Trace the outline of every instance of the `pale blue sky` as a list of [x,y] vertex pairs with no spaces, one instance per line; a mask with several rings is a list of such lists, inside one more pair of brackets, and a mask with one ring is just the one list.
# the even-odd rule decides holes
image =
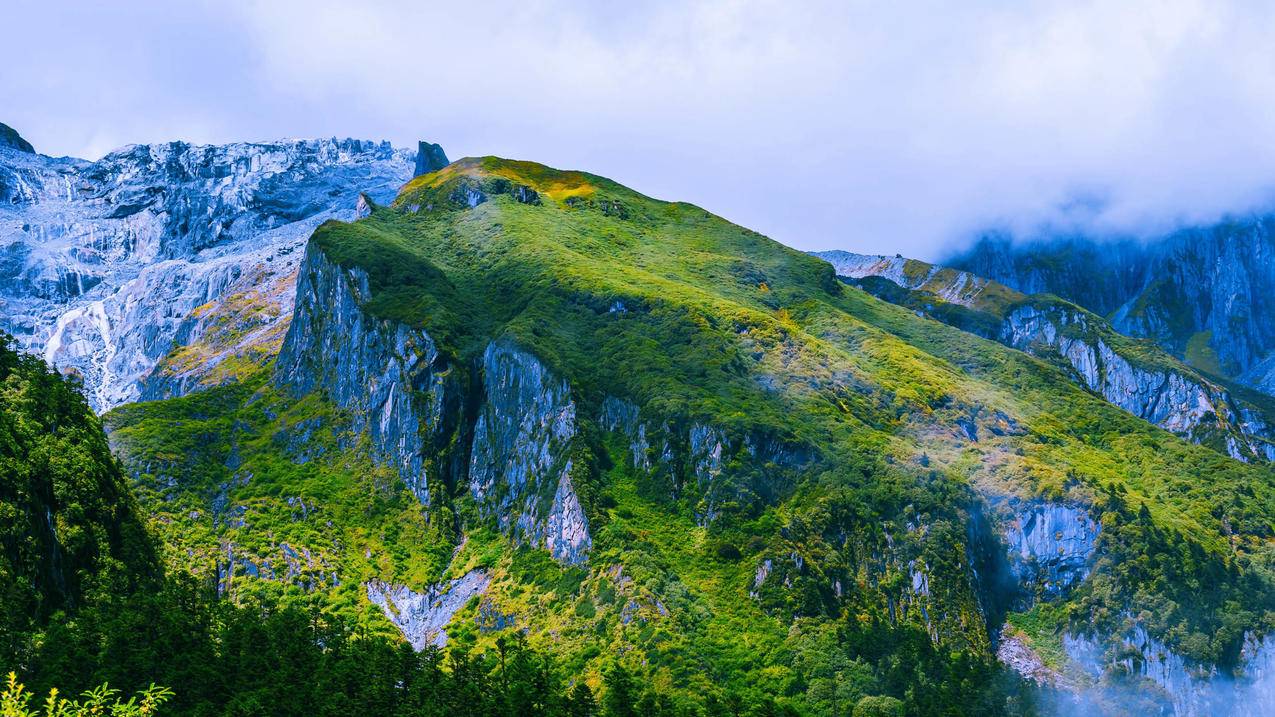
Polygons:
[[7,2],[0,116],[44,152],[94,158],[121,144],[179,139],[207,142],[332,135],[440,142],[451,157],[492,153],[601,173],[659,198],[688,200],[801,249],[836,248],[937,257],[944,247],[986,226],[1143,232],[1268,205],[1275,183],[1275,14],[1269,3],[1180,1],[975,3],[731,1],[590,3],[552,0],[342,3],[323,0],[97,2]]

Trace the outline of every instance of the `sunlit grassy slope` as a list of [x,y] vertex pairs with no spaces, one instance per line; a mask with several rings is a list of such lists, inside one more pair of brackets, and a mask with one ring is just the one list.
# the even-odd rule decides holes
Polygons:
[[[985,544],[970,515],[993,510],[1007,498],[1062,500],[1087,506],[1103,523],[1099,569],[1048,624],[1114,622],[1125,610],[1146,608],[1152,629],[1193,657],[1234,660],[1242,631],[1271,621],[1269,561],[1275,502],[1271,469],[1244,465],[1163,432],[1083,392],[1053,366],[842,285],[829,265],[691,205],[653,200],[598,176],[489,157],[462,160],[408,184],[394,203],[353,224],[328,222],[311,239],[333,262],[367,271],[372,292],[365,311],[427,329],[461,372],[473,373],[484,346],[495,337],[511,338],[568,380],[586,426],[590,482],[580,487],[596,543],[587,568],[563,568],[538,549],[515,546],[477,517],[458,478],[440,488],[440,504],[423,512],[385,470],[374,466],[320,395],[293,402],[259,376],[199,395],[118,409],[108,419],[177,560],[204,571],[233,545],[259,564],[289,565],[280,544],[313,557],[302,580],[265,581],[235,572],[243,591],[313,599],[384,630],[389,627],[361,596],[361,582],[374,576],[418,587],[481,565],[494,573],[484,616],[476,600],[457,616],[450,632],[457,644],[490,643],[492,611],[508,616],[596,683],[601,669],[617,659],[693,701],[724,687],[775,695],[803,710],[825,714],[835,701],[892,693],[918,712],[945,704],[976,712],[999,692],[984,617],[997,615],[996,597],[971,577]],[[707,527],[695,521],[696,491],[672,494],[666,479],[632,469],[624,440],[593,422],[606,395],[632,401],[651,425],[711,424],[732,435],[771,435],[814,456],[800,470],[730,461],[721,478],[739,486],[736,499]],[[910,584],[909,565],[923,565],[931,581],[924,611],[899,609]],[[787,581],[749,594],[762,560],[798,562]]]

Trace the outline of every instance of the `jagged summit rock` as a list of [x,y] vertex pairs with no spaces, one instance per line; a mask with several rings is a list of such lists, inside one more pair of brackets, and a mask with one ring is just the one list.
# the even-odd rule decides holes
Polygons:
[[312,139],[202,146],[180,142],[122,147],[96,162],[15,152],[0,152],[0,330],[13,334],[24,349],[39,354],[63,371],[80,375],[92,406],[100,412],[129,401],[179,395],[197,386],[231,379],[226,359],[250,351],[277,352],[291,316],[296,272],[305,242],[316,226],[329,219],[354,220],[361,192],[374,201],[388,202],[412,175],[413,153],[384,141]]
[[418,145],[418,150],[415,163],[414,176],[418,176],[441,169],[450,163],[441,146],[437,144],[420,141]]
[[0,147],[5,147],[28,153],[35,153],[34,147],[30,143],[20,136],[18,132],[7,125],[0,123]]

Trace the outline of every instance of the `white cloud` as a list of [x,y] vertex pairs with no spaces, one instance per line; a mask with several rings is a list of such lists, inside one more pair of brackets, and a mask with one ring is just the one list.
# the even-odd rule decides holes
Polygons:
[[1268,202],[1275,173],[1275,59],[1269,48],[1275,12],[1260,3],[1194,1],[917,3],[731,1],[590,3],[548,0],[492,3],[340,2],[317,0],[181,4],[146,2],[100,12],[48,3],[19,5],[15,19],[30,30],[12,35],[0,88],[1,116],[46,151],[94,155],[115,144],[181,138],[204,141],[323,135],[440,141],[451,155],[498,154],[595,171],[656,196],[688,200],[801,248],[838,247],[934,256],[947,241],[990,223],[1028,230],[1044,222],[1134,233]]

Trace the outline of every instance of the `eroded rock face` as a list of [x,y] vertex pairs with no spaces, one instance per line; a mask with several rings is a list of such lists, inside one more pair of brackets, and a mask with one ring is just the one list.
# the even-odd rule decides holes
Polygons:
[[831,263],[839,276],[857,279],[872,276],[882,277],[908,289],[930,291],[943,300],[965,306],[974,306],[988,285],[988,280],[967,272],[953,270],[939,265],[929,265],[899,256],[865,255],[842,251],[813,252],[813,255]]
[[275,382],[298,397],[320,389],[335,404],[351,412],[355,432],[368,432],[376,458],[396,468],[405,483],[425,506],[430,504],[430,496],[423,464],[427,438],[439,435],[444,428],[447,369],[432,338],[423,330],[369,316],[361,307],[372,297],[366,272],[357,267],[347,269],[333,263],[313,243],[307,248],[297,283],[297,307],[276,365]]
[[1114,350],[1101,338],[1094,338],[1085,313],[1054,306],[1045,308],[1025,304],[1013,310],[1004,320],[1001,341],[1009,346],[1038,355],[1055,352],[1071,366],[1081,384],[1128,412],[1172,432],[1199,441],[1209,430],[1229,433],[1228,451],[1232,457],[1243,460],[1254,458],[1269,460],[1275,455],[1275,435],[1257,412],[1238,404],[1226,390],[1189,374],[1140,367]]
[[1003,525],[1003,533],[1008,549],[1008,558],[1012,575],[1017,579],[1021,591],[1027,594],[1039,594],[1048,599],[1064,596],[1068,590],[1081,582],[1089,575],[1100,527],[1083,508],[1053,503],[1030,503],[1014,508],[1012,519]]
[[1189,228],[1145,242],[1084,239],[1018,241],[1002,238],[987,238],[946,263],[1028,293],[1053,293],[1112,319],[1113,326],[1122,333],[1153,339],[1175,356],[1185,356],[1192,340],[1214,350],[1221,371],[1269,392],[1271,386],[1260,381],[1269,374],[1254,369],[1275,353],[1275,287],[1275,214],[1224,220],[1214,225]]
[[445,628],[470,599],[485,592],[490,582],[490,577],[484,570],[476,569],[452,581],[429,586],[424,592],[415,592],[404,586],[375,581],[368,583],[366,587],[368,599],[382,609],[389,620],[400,629],[413,648],[419,651],[429,646],[444,647],[448,639]]
[[570,563],[584,562],[591,544],[587,521],[571,481],[570,449],[577,430],[576,406],[566,381],[553,374],[539,359],[506,340],[489,343],[482,360],[484,399],[476,422],[469,468],[470,491],[484,513],[495,516],[502,530],[513,530],[530,543],[545,546],[559,560]]
[[[387,202],[412,175],[413,153],[387,144],[355,140],[291,140],[270,143],[194,146],[180,142],[125,147],[93,163],[0,148],[0,329],[15,335],[23,348],[41,354],[60,369],[81,375],[90,404],[99,412],[138,398],[171,396],[196,386],[230,354],[261,344],[263,353],[274,352],[291,316],[293,283],[306,239],[324,219],[352,219],[360,191]],[[196,346],[160,376],[146,383],[158,363],[176,347]],[[225,312],[237,340],[217,343],[212,328]],[[234,295],[242,299],[227,307],[225,300]]]
[[[1151,683],[1160,691],[1175,717],[1203,717],[1215,715],[1231,715],[1239,717],[1268,717],[1275,712],[1275,640],[1269,635],[1261,639],[1247,634],[1235,674],[1223,674],[1214,666],[1193,664],[1147,633],[1142,624],[1135,624],[1119,638],[1102,641],[1090,637],[1065,634],[1062,642],[1068,656],[1093,682],[1078,690],[1079,705],[1091,700],[1109,701],[1120,698],[1122,692],[1138,689],[1137,680]],[[1113,675],[1125,678],[1113,681]]]

